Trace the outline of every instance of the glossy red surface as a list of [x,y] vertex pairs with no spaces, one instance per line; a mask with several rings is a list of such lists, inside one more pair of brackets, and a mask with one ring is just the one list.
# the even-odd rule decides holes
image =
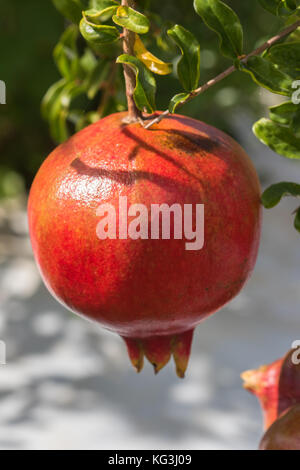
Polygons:
[[[193,329],[198,323],[230,301],[241,289],[252,272],[258,252],[261,220],[260,187],[255,170],[248,156],[236,142],[220,131],[196,120],[178,115],[169,116],[150,130],[143,129],[139,124],[122,125],[123,114],[115,114],[89,126],[55,149],[43,163],[31,188],[28,210],[31,239],[34,253],[45,283],[55,297],[71,309],[126,337],[138,338],[182,332]],[[186,240],[150,240],[115,239],[100,240],[95,233],[100,217],[95,213],[100,204],[110,203],[118,207],[119,196],[127,196],[128,204],[142,203],[150,210],[151,204],[205,204],[205,242],[202,251],[189,251],[185,249]]]
[[265,434],[260,444],[260,450],[300,450],[300,406],[299,404],[292,407],[285,412],[279,419],[275,421]]

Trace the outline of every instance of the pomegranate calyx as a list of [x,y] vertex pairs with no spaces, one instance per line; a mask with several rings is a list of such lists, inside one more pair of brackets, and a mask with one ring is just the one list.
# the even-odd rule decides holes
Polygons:
[[247,390],[256,395],[260,395],[258,394],[262,391],[263,385],[263,381],[265,374],[267,371],[268,367],[264,365],[255,370],[255,369],[248,370],[242,373],[241,377],[244,383],[243,382],[243,387]]
[[154,336],[143,338],[137,338],[123,337],[127,347],[129,357],[133,366],[138,373],[142,370],[145,356],[153,366],[156,375],[169,361],[172,354],[175,362],[177,376],[180,378],[184,378],[188,363],[189,360],[194,329],[181,333],[172,335]]

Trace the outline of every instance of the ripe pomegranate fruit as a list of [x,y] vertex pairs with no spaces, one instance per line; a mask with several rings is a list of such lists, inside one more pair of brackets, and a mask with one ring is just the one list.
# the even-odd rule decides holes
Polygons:
[[248,370],[241,375],[244,380],[244,387],[252,393],[257,396],[261,404],[264,416],[264,423],[265,429],[269,428],[274,421],[284,412],[293,405],[300,403],[300,365],[295,362],[294,357],[296,353],[294,349],[287,353],[287,355],[271,364],[262,366],[257,370]]
[[280,418],[275,421],[267,431],[262,439],[259,449],[262,450],[300,450],[300,403],[291,408],[286,411]]
[[[229,301],[239,292],[253,270],[259,245],[261,219],[260,188],[255,170],[249,158],[237,143],[221,131],[193,119],[177,115],[170,116],[148,130],[137,124],[124,125],[124,113],[118,113],[105,118],[81,131],[55,149],[43,163],[33,183],[30,193],[28,210],[31,239],[34,253],[45,283],[54,296],[72,310],[121,335],[127,344],[130,359],[137,370],[141,371],[144,355],[148,358],[157,372],[165,365],[173,353],[178,376],[183,377],[188,362],[193,332],[196,325]],[[99,221],[99,205],[109,204],[116,208],[116,227],[121,219],[118,209],[121,196],[126,197],[128,206],[142,204],[149,212],[153,204],[178,205],[183,209],[187,205],[205,204],[204,248],[200,249],[186,249],[186,239],[176,239],[173,221],[169,239],[145,237],[135,239],[123,234],[113,238],[100,239],[96,232]],[[196,224],[196,214],[193,210],[193,228]]]

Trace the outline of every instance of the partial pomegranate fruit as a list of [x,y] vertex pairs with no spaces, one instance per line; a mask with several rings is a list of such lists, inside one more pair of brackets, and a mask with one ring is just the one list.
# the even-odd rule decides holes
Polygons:
[[267,431],[262,439],[259,449],[262,450],[300,450],[300,404],[298,404],[286,411],[280,418],[275,421]]
[[300,366],[295,359],[296,352],[293,348],[286,356],[269,365],[262,366],[257,370],[250,370],[243,373],[242,377],[244,381],[244,387],[252,393],[257,396],[263,409],[265,429],[269,428],[274,421],[284,412],[293,405],[300,403]]
[[[74,311],[121,335],[126,342],[131,361],[139,372],[142,368],[144,355],[148,358],[157,372],[174,356],[178,376],[183,377],[189,359],[193,330],[198,323],[230,301],[241,289],[253,270],[259,245],[261,219],[260,186],[254,167],[242,148],[232,139],[220,131],[196,120],[177,115],[169,116],[150,130],[146,130],[139,124],[123,125],[124,112],[109,116],[86,128],[55,149],[42,165],[31,188],[28,210],[31,239],[34,253],[45,283],[56,298]],[[143,229],[146,216],[152,222],[163,224],[162,214],[154,220],[150,217],[153,207],[157,209],[160,205],[173,210],[169,236],[164,225],[159,235],[153,237],[150,225]],[[204,246],[188,246],[191,230],[197,231],[196,205],[204,204]],[[105,230],[116,229],[113,237],[103,237],[103,227],[98,228],[113,208],[117,214],[111,215]],[[193,214],[188,233],[179,234],[186,216]],[[127,223],[120,207],[125,200],[129,211]],[[135,221],[138,213],[143,216],[143,220]]]

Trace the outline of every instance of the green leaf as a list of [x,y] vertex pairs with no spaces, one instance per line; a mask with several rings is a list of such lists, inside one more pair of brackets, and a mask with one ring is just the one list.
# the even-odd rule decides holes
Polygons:
[[296,70],[300,70],[300,42],[288,42],[272,46],[268,51],[267,58],[276,64],[285,67],[290,67]]
[[269,108],[270,118],[273,121],[283,125],[290,125],[295,113],[299,107],[290,101],[289,101],[273,106]]
[[56,142],[62,142],[68,138],[69,134],[67,124],[69,109],[72,99],[84,92],[84,88],[75,81],[68,82],[64,79],[51,86],[47,92],[42,102],[42,111],[43,117],[49,121],[51,135]]
[[284,2],[283,2],[286,8],[292,11],[295,10],[296,10],[297,6],[297,1],[295,0],[284,0]]
[[54,103],[60,95],[67,82],[66,79],[61,79],[50,87],[44,96],[41,105],[41,112],[44,119],[48,119],[49,115]]
[[68,114],[66,110],[62,109],[57,112],[55,116],[54,115],[50,121],[50,133],[52,137],[57,143],[61,143],[68,139],[69,137],[69,133],[67,123],[67,118]]
[[279,6],[281,4],[281,0],[259,0],[259,2],[264,9],[275,15],[277,15]]
[[53,3],[57,10],[64,16],[70,20],[75,23],[79,23],[80,20],[82,16],[82,12],[85,8],[85,2],[83,2],[79,0],[53,0]]
[[176,95],[171,99],[171,100],[169,104],[169,109],[170,113],[175,113],[177,107],[184,102],[190,97],[190,93],[181,93]]
[[255,123],[253,127],[253,131],[257,138],[263,143],[279,154],[287,158],[294,159],[300,159],[300,139],[295,136],[290,129],[281,126],[275,122],[263,118]]
[[200,76],[200,44],[193,34],[181,26],[176,24],[174,27],[168,30],[168,34],[180,48],[182,56],[178,64],[177,69],[178,77],[184,89],[188,91],[191,91],[197,88]]
[[106,8],[98,10],[96,9],[92,9],[84,11],[84,16],[88,22],[99,25],[111,18],[117,9],[119,5],[111,5],[113,6],[109,6]]
[[221,51],[224,56],[234,59],[242,55],[243,53],[243,30],[239,19],[235,12],[228,6],[219,0],[194,0],[194,7],[196,11],[201,17],[208,27],[217,33],[219,37]]
[[93,47],[97,49],[97,47],[102,45],[111,43],[115,41],[120,37],[120,33],[116,27],[107,25],[97,25],[90,23],[83,17],[80,23],[80,31],[85,40]]
[[292,10],[290,11],[294,11],[297,7],[297,2],[299,5],[299,2],[295,0],[284,0],[284,4],[286,8]]
[[254,56],[249,58],[246,64],[242,63],[242,71],[249,73],[254,81],[254,82],[263,87],[274,93],[290,96],[292,87],[292,79],[286,74],[277,69],[275,65],[261,57]]
[[259,0],[259,2],[264,9],[277,16],[286,16],[290,15],[296,10],[297,6],[297,2],[294,0]]
[[75,78],[78,73],[79,63],[79,59],[76,44],[77,39],[79,35],[78,27],[74,25],[70,25],[64,32],[55,48],[53,53],[56,64],[62,76],[68,79]]
[[70,82],[65,85],[56,101],[53,105],[49,115],[50,131],[52,136],[54,140],[58,142],[62,142],[66,140],[69,136],[67,124],[67,119],[71,102],[75,97],[83,93],[82,87],[75,82]]
[[[275,207],[281,200],[285,196],[289,196],[300,197],[300,184],[295,183],[291,182],[282,182],[273,185],[266,189],[262,195],[261,200],[265,208],[269,209]],[[300,207],[295,211],[296,215],[294,222],[294,226],[296,230],[300,232]]]
[[300,108],[298,104],[297,109],[292,119],[291,127],[292,131],[297,138],[300,139]]
[[294,226],[297,231],[300,232],[300,206],[299,208],[296,212],[296,216],[294,222]]
[[91,0],[90,3],[90,8],[95,10],[98,12],[99,16],[99,21],[103,23],[110,19],[115,12],[119,5],[118,1],[112,0]]
[[136,77],[136,86],[134,92],[134,99],[137,106],[139,110],[144,111],[145,108],[148,113],[154,112],[156,108],[155,101],[156,86],[156,82],[153,75],[141,61],[135,57],[131,56],[127,54],[123,54],[117,58],[117,63],[126,64],[134,70]]
[[49,114],[50,131],[52,136],[54,140],[60,143],[64,141],[69,137],[69,133],[67,125],[67,120],[69,112],[69,108],[72,100],[76,97],[84,92],[81,86],[74,81],[67,83],[54,103]]
[[263,204],[265,208],[273,208],[281,201],[282,197],[287,196],[300,196],[300,184],[289,182],[282,182],[273,185],[266,189],[263,194],[261,199]]
[[297,8],[297,4],[298,0],[282,0],[279,6],[278,11],[278,15],[284,17],[289,16],[293,14]]
[[125,6],[120,6],[117,10],[116,14],[112,18],[115,23],[120,26],[134,32],[138,34],[144,34],[149,31],[150,25],[148,18],[144,15],[129,7]]

